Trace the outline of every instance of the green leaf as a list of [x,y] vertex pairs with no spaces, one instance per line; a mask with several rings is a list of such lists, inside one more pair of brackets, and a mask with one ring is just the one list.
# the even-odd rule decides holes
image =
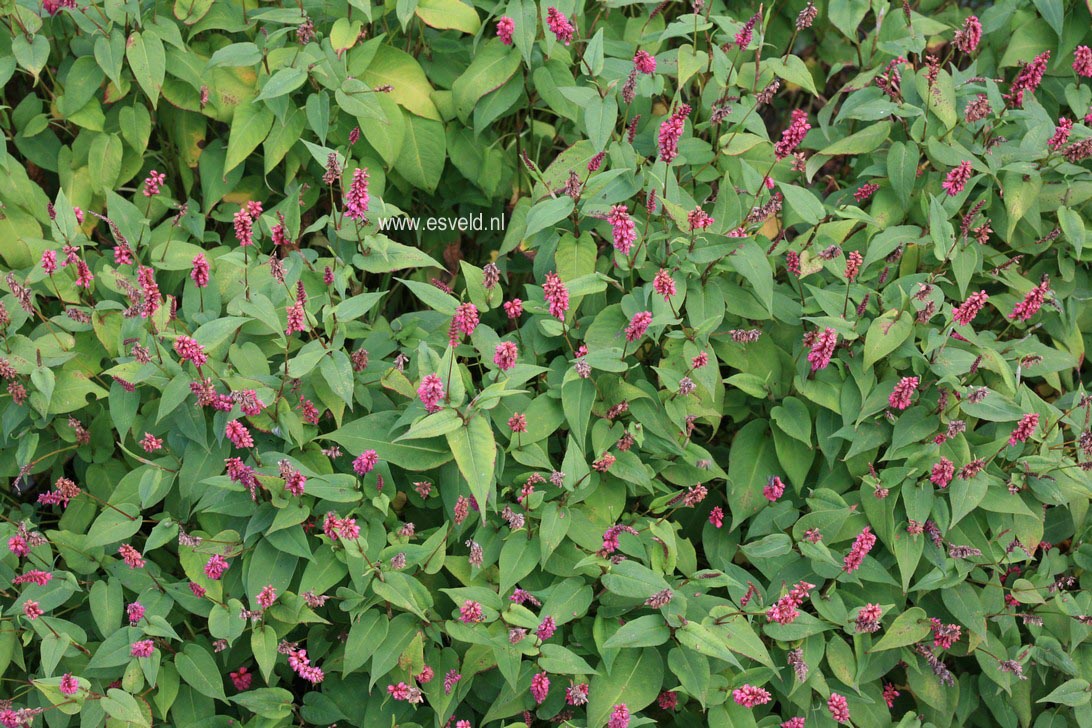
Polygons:
[[455,29],[471,35],[476,34],[482,25],[474,7],[459,0],[418,0],[415,13],[425,24],[438,29]]
[[438,437],[443,436],[460,428],[464,424],[456,410],[448,408],[426,416],[412,425],[408,431],[396,439],[396,442],[407,440]]
[[604,643],[605,648],[628,648],[654,647],[665,643],[670,639],[671,631],[660,614],[642,616],[627,622]]
[[101,698],[100,702],[107,715],[127,725],[150,726],[149,720],[135,698],[125,691],[114,688],[107,689],[107,695]]
[[1082,253],[1084,244],[1086,237],[1086,228],[1083,219],[1079,213],[1067,207],[1060,207],[1057,212],[1059,223],[1063,233],[1074,247],[1076,257],[1079,258]]
[[263,625],[260,629],[256,627],[251,634],[251,650],[260,669],[264,680],[268,683],[277,659],[277,648],[278,642],[275,631],[270,625]]
[[129,538],[138,532],[143,524],[140,507],[131,503],[120,503],[104,509],[95,520],[88,532],[85,547],[90,548],[101,547],[122,542]]
[[584,116],[586,129],[594,150],[603,151],[613,132],[617,120],[618,106],[614,94],[609,94],[604,97],[596,99],[586,105]]
[[554,198],[549,198],[533,205],[527,214],[524,237],[530,237],[536,233],[549,227],[565,219],[574,210],[574,201],[567,194]]
[[431,97],[433,88],[420,64],[411,55],[393,46],[384,44],[380,45],[366,69],[354,67],[352,52],[350,52],[349,74],[359,76],[372,88],[384,85],[393,86],[390,95],[400,106],[418,116],[437,121],[441,118]]
[[956,478],[949,487],[952,513],[950,527],[954,526],[966,516],[976,509],[985,497],[988,489],[988,476],[981,473],[970,479]]
[[964,582],[941,590],[942,601],[955,618],[963,625],[969,628],[971,632],[986,640],[987,627],[985,616],[986,612],[978,593],[972,586]]
[[786,434],[807,445],[811,445],[812,422],[810,413],[805,404],[798,398],[790,396],[782,400],[782,403],[771,410],[771,416],[776,425]]
[[[456,111],[462,121],[467,121],[474,109],[475,104],[485,95],[503,86],[514,74],[520,64],[520,56],[515,48],[502,44],[499,39],[493,39],[482,46],[465,72],[456,79],[452,85],[452,94]],[[457,0],[443,0],[461,5]]]
[[364,613],[359,620],[354,623],[350,629],[348,638],[345,644],[345,654],[342,671],[345,676],[358,669],[367,662],[386,638],[388,629],[388,621],[383,615],[373,609]]
[[852,155],[866,154],[878,148],[889,136],[891,124],[888,120],[868,125],[860,131],[836,140],[816,153],[825,156]]
[[1042,703],[1046,702],[1062,704],[1072,707],[1078,707],[1088,704],[1092,696],[1092,688],[1088,680],[1076,678],[1067,681],[1056,688],[1050,693],[1036,702]]
[[603,586],[610,592],[619,596],[644,600],[656,593],[669,587],[663,577],[657,574],[647,567],[633,560],[627,560],[611,566],[611,571],[601,578]]
[[192,687],[203,695],[226,702],[221,671],[213,657],[207,650],[195,643],[191,642],[184,647],[183,652],[175,656],[175,663],[182,678]]
[[663,661],[658,651],[652,648],[638,649],[622,649],[608,670],[593,677],[590,684],[588,710],[588,728],[600,728],[605,725],[615,705],[625,703],[633,715],[650,704],[659,695],[663,682]]
[[913,142],[893,142],[889,148],[887,155],[887,165],[888,177],[894,190],[900,201],[904,206],[909,207],[916,180],[916,176],[920,155],[918,148]]
[[222,172],[225,176],[245,160],[265,139],[273,125],[275,115],[263,104],[252,103],[238,106],[233,116],[224,165]]
[[252,103],[268,99],[278,98],[295,90],[305,83],[308,75],[306,69],[289,67],[280,69],[267,79],[260,93]]
[[401,152],[395,164],[395,170],[413,185],[431,192],[435,190],[445,165],[446,157],[446,137],[442,123],[405,113],[405,132]]
[[592,408],[596,398],[596,390],[591,380],[579,377],[572,377],[562,385],[562,404],[568,424],[575,442],[580,449],[584,450],[588,426],[592,412]]
[[768,423],[764,420],[753,420],[745,425],[735,436],[730,448],[728,478],[728,501],[732,515],[732,529],[761,510],[767,502],[761,493],[770,477],[778,473],[779,467],[773,440],[770,434]]
[[501,593],[505,593],[530,574],[539,562],[540,558],[540,541],[536,538],[528,538],[526,534],[521,531],[513,534],[506,540],[502,548],[499,560],[500,580],[499,584]]
[[898,348],[913,333],[913,317],[906,312],[893,309],[884,313],[871,322],[865,338],[863,366],[867,368],[878,362]]
[[402,468],[418,472],[438,467],[452,458],[452,453],[438,441],[416,441],[412,443],[394,443],[391,438],[392,429],[399,416],[398,412],[390,411],[373,414],[348,423],[321,438],[337,442],[348,449],[355,456],[369,449],[375,449],[381,459]]
[[494,472],[496,457],[496,445],[492,427],[486,416],[472,416],[465,426],[446,435],[449,446],[461,473],[468,483],[472,494],[478,502],[483,524],[491,499],[495,508],[495,498],[491,497],[495,489]]
[[900,614],[889,627],[885,630],[881,639],[873,645],[872,651],[877,652],[911,645],[924,639],[931,632],[931,626],[925,610],[919,607],[913,607]]
[[157,108],[157,103],[163,86],[166,69],[166,54],[161,40],[155,34],[137,31],[131,34],[127,40],[125,53],[137,82],[151,101],[153,108]]
[[805,64],[803,59],[795,55],[788,55],[783,58],[773,57],[763,61],[776,75],[788,82],[801,87],[812,95],[817,97],[818,91],[815,85],[813,76]]
[[175,0],[173,10],[175,18],[187,25],[193,25],[202,19],[212,7],[214,0]]
[[751,284],[753,293],[771,315],[773,314],[773,273],[768,259],[763,249],[753,240],[748,239],[727,258],[739,273]]
[[542,654],[538,662],[542,669],[551,673],[570,675],[594,675],[598,672],[588,664],[586,660],[563,646],[548,643],[541,646]]
[[293,696],[291,692],[282,688],[255,688],[241,693],[231,698],[233,702],[260,716],[271,719],[281,719],[291,715],[293,703]]

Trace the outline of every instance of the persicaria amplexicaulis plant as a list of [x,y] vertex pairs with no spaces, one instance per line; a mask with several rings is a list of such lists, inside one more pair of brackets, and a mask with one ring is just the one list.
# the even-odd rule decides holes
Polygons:
[[185,725],[690,726],[1082,725],[1089,702],[1088,506],[1092,450],[1087,370],[1092,138],[1092,19],[1084,3],[1017,0],[966,8],[954,3],[566,3],[238,4],[46,0],[8,7],[0,194],[0,471],[0,725]]

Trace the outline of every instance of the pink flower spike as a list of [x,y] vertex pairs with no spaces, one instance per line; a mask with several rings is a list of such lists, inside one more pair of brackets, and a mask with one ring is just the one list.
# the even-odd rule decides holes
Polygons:
[[514,20],[510,17],[506,16],[502,16],[497,23],[497,36],[504,45],[513,45],[513,35],[515,28]]

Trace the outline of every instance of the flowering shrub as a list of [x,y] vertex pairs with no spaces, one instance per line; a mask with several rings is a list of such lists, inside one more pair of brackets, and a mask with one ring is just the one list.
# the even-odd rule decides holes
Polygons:
[[[419,0],[386,4],[34,0],[4,5],[5,148],[0,179],[0,376],[4,380],[0,472],[9,479],[0,531],[0,725],[336,725],[815,726],[1088,724],[1092,595],[1087,587],[1092,405],[1082,370],[1091,327],[1086,223],[1092,208],[1092,24],[1086,2],[1005,0],[971,12],[939,0],[765,4]],[[486,214],[507,226],[483,231],[466,223]],[[445,216],[457,226],[395,225]]]

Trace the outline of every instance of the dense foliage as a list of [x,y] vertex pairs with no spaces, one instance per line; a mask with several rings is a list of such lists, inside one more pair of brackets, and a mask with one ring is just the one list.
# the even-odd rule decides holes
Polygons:
[[261,3],[205,0],[9,0],[3,4],[0,217],[0,473],[7,478],[0,535],[0,725],[65,725],[640,726],[1090,725],[1092,400],[1081,372],[1092,329],[1086,222],[1092,215],[1092,19],[1084,0],[1003,0],[975,9],[942,0],[766,3],[521,0]]

